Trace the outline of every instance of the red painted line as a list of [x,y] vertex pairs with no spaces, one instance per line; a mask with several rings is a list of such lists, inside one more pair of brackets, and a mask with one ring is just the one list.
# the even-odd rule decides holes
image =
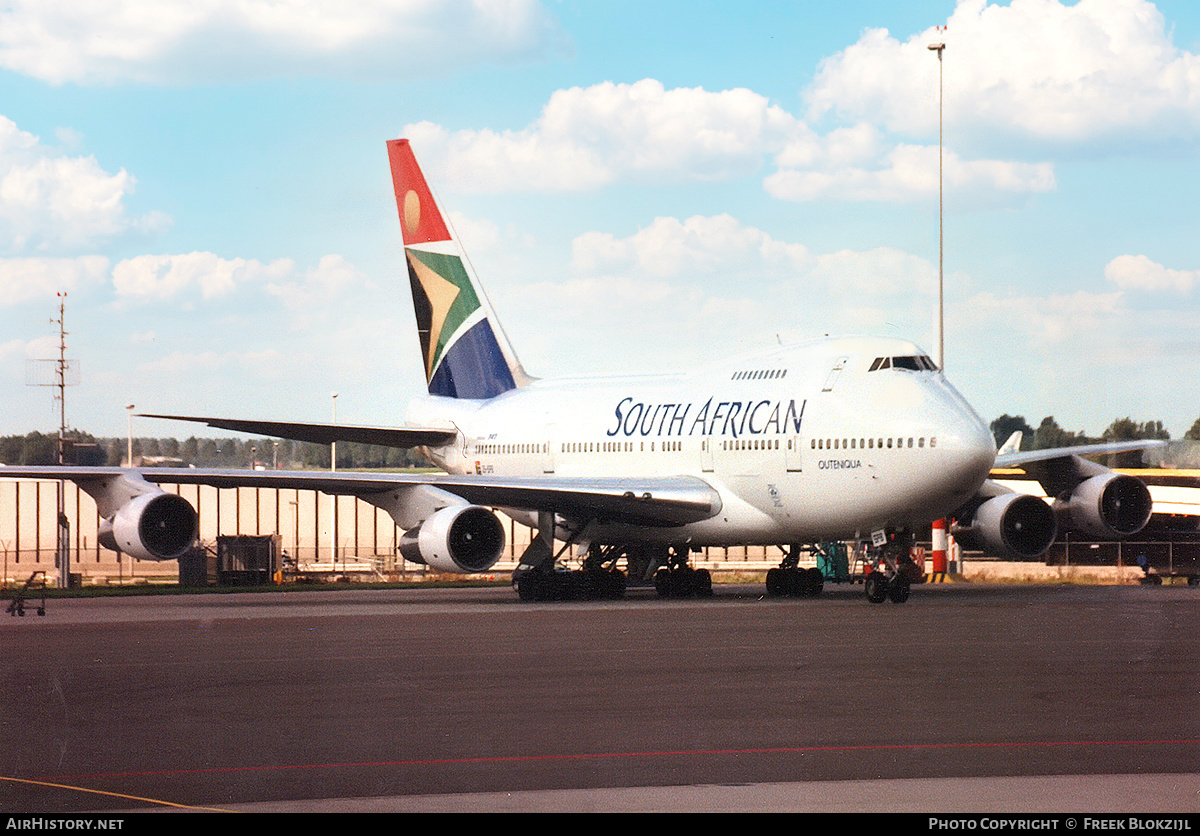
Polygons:
[[843,745],[728,749],[712,749],[532,755],[415,759],[386,761],[260,766],[245,766],[101,773],[87,775],[43,776],[38,780],[77,780],[120,777],[211,774],[376,767],[426,766],[464,764],[575,761],[627,758],[641,758],[820,753],[825,752],[845,753],[866,751],[984,749],[997,748],[1104,747],[1163,745],[1198,745],[1200,739],[1164,739],[1158,740],[1047,741],[1025,742],[929,743],[858,745]]

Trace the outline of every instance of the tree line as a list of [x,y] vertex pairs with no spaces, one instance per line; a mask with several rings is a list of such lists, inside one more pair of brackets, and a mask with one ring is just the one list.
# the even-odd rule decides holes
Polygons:
[[[137,466],[153,465],[214,468],[325,469],[330,468],[331,446],[296,441],[272,439],[198,438],[193,436],[183,440],[172,438],[133,438],[133,463]],[[430,466],[428,462],[413,450],[347,442],[337,444],[337,465],[339,469],[401,469]],[[129,442],[128,438],[97,438],[74,429],[65,436],[65,460],[70,464],[98,466],[125,464]],[[32,432],[25,435],[0,437],[0,463],[8,465],[50,465],[58,462],[58,435]]]
[[[1063,429],[1052,416],[1044,417],[1036,429],[1030,426],[1024,417],[1004,414],[990,424],[997,446],[1004,444],[1014,432],[1023,432],[1020,450],[1033,450],[1075,446],[1086,444],[1135,440],[1170,440],[1170,435],[1161,421],[1137,422],[1128,417],[1116,419],[1099,437],[1093,437],[1081,432],[1074,432]],[[1192,440],[1200,440],[1200,418],[1182,438]]]
[[[1098,437],[1063,429],[1052,416],[1044,417],[1036,429],[1030,426],[1023,416],[1014,416],[1005,414],[993,421],[990,426],[998,447],[1004,444],[1014,432],[1022,432],[1020,450],[1026,451],[1077,446],[1087,444],[1144,440],[1170,441],[1171,437],[1161,421],[1138,422],[1129,417],[1115,419]],[[1197,445],[1184,445],[1184,449],[1173,451],[1175,455],[1165,456],[1160,452],[1144,455],[1140,452],[1116,454],[1111,464],[1121,467],[1138,467],[1144,462],[1176,467],[1181,466],[1193,466],[1197,453]],[[1181,440],[1192,442],[1200,441],[1200,418],[1190,427]]]

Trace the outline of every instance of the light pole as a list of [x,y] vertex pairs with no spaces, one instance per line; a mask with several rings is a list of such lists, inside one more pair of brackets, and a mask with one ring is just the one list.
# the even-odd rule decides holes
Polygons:
[[946,46],[944,40],[929,45],[928,49],[937,53],[939,64],[939,214],[939,271],[937,329],[937,353],[936,360],[938,367],[944,371],[944,265],[943,248],[944,242],[943,219],[943,54]]
[[[297,500],[287,503],[293,508],[294,514],[293,558],[297,571],[299,564],[299,513],[298,490],[297,492]],[[313,562],[316,561],[315,555]]]
[[[938,96],[939,126],[939,272],[936,335],[936,361],[938,368],[944,372],[944,249],[943,176],[943,55],[946,46],[943,40],[929,45],[928,49],[936,52],[939,64],[939,92]],[[945,573],[947,569],[947,555],[949,543],[948,533],[948,520],[940,519],[933,522],[931,530],[931,557],[935,576]],[[939,34],[945,27],[938,27]]]
[[[132,417],[135,404],[126,404],[127,416],[127,458],[126,467],[133,468],[132,457],[132,443],[133,439],[132,430]],[[117,550],[118,576],[118,585],[123,587],[123,553]]]
[[133,439],[132,432],[132,416],[135,405],[133,404],[126,405],[128,425],[127,448],[127,467],[132,468],[132,443]]
[[[331,393],[332,403],[332,421],[335,426],[337,423],[337,404],[338,392]],[[336,472],[336,440],[331,442],[331,472]]]
[[[338,496],[334,492],[331,496],[331,506],[332,510],[331,521],[331,561],[335,575],[337,570],[338,515]],[[331,395],[332,401],[332,424],[337,425],[337,403],[338,393],[334,391]],[[331,472],[336,472],[336,441],[332,441],[331,446]]]

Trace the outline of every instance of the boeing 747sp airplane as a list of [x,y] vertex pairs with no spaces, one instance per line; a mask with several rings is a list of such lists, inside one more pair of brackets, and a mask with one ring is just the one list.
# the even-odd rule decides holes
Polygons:
[[[197,514],[188,502],[159,484],[304,488],[355,496],[386,510],[404,531],[400,554],[445,572],[476,573],[492,568],[504,551],[505,534],[494,507],[537,529],[514,580],[522,599],[541,599],[579,593],[620,596],[627,578],[616,566],[656,580],[662,593],[711,593],[711,578],[687,564],[688,552],[702,546],[781,544],[788,555],[773,576],[773,588],[820,592],[821,576],[796,568],[800,546],[822,540],[870,542],[869,600],[903,602],[909,595],[908,556],[914,530],[951,515],[959,541],[1011,559],[1035,559],[1048,549],[1061,525],[1106,538],[1136,534],[1150,518],[1151,498],[1143,482],[1080,458],[1088,453],[1149,446],[1141,442],[998,456],[989,428],[924,352],[908,341],[876,338],[830,338],[719,360],[691,372],[542,381],[526,373],[433,197],[406,139],[387,142],[428,394],[411,405],[404,427],[369,427],[159,415],[230,430],[317,442],[353,441],[421,449],[446,475],[181,469],[5,468],[5,476],[70,478],[96,499],[103,520],[102,543],[143,560],[176,560],[197,540]],[[987,478],[994,465],[1031,468],[1053,502],[1009,491]],[[570,546],[586,553],[580,572],[555,572],[555,560]]]

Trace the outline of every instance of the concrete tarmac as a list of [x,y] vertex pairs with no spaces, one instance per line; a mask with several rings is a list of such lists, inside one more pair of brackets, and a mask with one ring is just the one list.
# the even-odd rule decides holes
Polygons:
[[711,601],[658,601],[642,590],[619,602],[524,604],[507,588],[331,591],[50,600],[46,617],[0,618],[0,812],[169,809],[316,810],[835,810],[945,812],[1198,812],[1200,804],[1200,592],[1186,587],[1019,587],[940,585],[915,588],[908,604],[869,605],[859,587],[827,588],[820,599],[766,600],[756,586],[718,587]]

